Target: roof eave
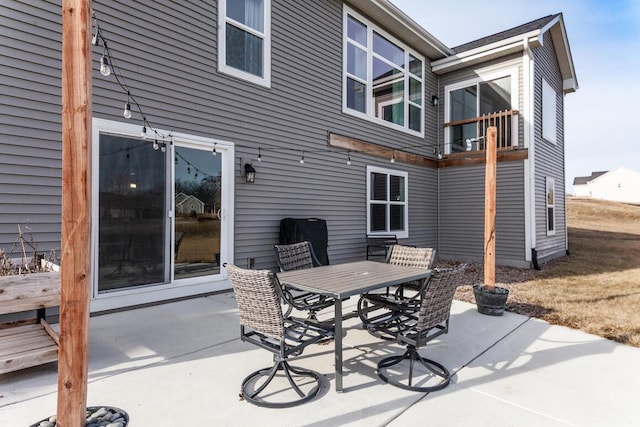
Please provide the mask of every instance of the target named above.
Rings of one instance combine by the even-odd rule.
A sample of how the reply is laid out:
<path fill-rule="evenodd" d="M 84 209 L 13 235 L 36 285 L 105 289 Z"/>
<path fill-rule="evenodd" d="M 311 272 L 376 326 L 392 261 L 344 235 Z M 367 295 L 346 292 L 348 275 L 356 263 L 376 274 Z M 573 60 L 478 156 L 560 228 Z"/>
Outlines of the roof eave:
<path fill-rule="evenodd" d="M 529 46 L 534 47 L 541 45 L 540 30 L 536 30 L 527 33 L 512 37 L 453 55 L 433 62 L 432 65 L 432 71 L 437 74 L 441 74 L 486 61 L 491 58 L 501 57 L 524 50 L 525 40 L 528 40 Z"/>
<path fill-rule="evenodd" d="M 552 21 L 548 27 L 553 41 L 557 56 L 561 74 L 563 79 L 563 91 L 566 93 L 571 93 L 577 91 L 579 87 L 569 43 L 562 15 L 560 14 L 556 20 Z"/>
<path fill-rule="evenodd" d="M 543 45 L 544 35 L 548 30 L 552 38 L 563 82 L 563 93 L 574 93 L 579 87 L 562 15 L 560 14 L 542 28 L 456 54 L 433 62 L 432 71 L 437 74 L 443 74 L 458 69 L 484 62 L 488 60 L 501 57 L 524 50 L 527 45 L 532 49 Z"/>
<path fill-rule="evenodd" d="M 437 39 L 392 3 L 388 0 L 347 0 L 347 3 L 364 13 L 369 17 L 376 20 L 380 24 L 385 26 L 394 36 L 398 37 L 431 60 L 442 59 L 455 53 L 452 50 Z"/>

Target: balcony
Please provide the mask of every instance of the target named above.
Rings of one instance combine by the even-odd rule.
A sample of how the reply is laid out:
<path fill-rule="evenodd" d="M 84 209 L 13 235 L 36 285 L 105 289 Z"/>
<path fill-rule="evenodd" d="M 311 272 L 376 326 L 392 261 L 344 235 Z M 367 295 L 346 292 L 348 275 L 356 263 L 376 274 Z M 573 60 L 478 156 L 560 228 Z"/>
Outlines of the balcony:
<path fill-rule="evenodd" d="M 519 112 L 516 110 L 504 110 L 506 111 L 495 112 L 477 117 L 444 123 L 445 133 L 445 153 L 448 155 L 458 153 L 478 151 L 484 151 L 486 143 L 486 131 L 489 126 L 497 126 L 497 150 L 504 150 L 514 149 L 518 147 L 517 122 L 517 116 Z"/>

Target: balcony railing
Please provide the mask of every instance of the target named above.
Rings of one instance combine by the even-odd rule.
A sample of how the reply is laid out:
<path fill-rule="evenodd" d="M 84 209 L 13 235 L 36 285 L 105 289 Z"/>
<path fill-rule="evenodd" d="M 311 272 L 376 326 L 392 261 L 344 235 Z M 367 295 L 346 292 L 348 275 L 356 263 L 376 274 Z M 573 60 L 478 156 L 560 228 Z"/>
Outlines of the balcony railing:
<path fill-rule="evenodd" d="M 485 143 L 486 129 L 491 126 L 497 126 L 497 146 L 498 150 L 503 150 L 513 148 L 517 145 L 517 135 L 513 133 L 516 128 L 516 120 L 517 110 L 506 110 L 492 113 L 477 117 L 445 123 L 444 127 L 448 133 L 448 146 L 446 152 L 451 153 L 470 151 L 485 150 Z"/>

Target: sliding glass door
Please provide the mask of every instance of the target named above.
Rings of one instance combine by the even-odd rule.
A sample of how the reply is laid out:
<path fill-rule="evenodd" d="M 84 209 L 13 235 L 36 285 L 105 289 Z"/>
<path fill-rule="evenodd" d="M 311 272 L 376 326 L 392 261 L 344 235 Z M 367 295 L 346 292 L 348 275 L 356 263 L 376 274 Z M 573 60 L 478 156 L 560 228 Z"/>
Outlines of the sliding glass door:
<path fill-rule="evenodd" d="M 165 291 L 167 298 L 187 294 L 187 291 L 171 292 L 175 288 L 189 288 L 195 293 L 215 289 L 215 282 L 222 280 L 220 265 L 231 252 L 233 245 L 233 228 L 231 210 L 228 206 L 233 199 L 233 144 L 187 135 L 172 135 L 170 141 L 158 142 L 140 137 L 138 128 L 125 124 L 95 119 L 94 136 L 93 185 L 94 297 L 126 294 L 138 294 L 153 290 L 155 300 L 162 299 L 161 293 Z M 136 301 L 148 301 L 139 297 Z"/>

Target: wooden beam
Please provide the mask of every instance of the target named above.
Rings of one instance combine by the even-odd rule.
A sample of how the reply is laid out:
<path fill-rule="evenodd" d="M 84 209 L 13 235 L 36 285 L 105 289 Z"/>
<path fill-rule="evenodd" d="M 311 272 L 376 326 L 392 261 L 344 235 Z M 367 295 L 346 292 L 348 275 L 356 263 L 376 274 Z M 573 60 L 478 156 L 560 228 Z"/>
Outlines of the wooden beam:
<path fill-rule="evenodd" d="M 496 175 L 497 141 L 497 128 L 493 126 L 487 129 L 486 165 L 485 170 L 485 207 L 484 230 L 484 286 L 490 289 L 495 288 L 495 264 L 496 260 L 495 251 L 495 243 L 496 189 Z"/>
<path fill-rule="evenodd" d="M 348 151 L 361 153 L 383 158 L 390 159 L 394 157 L 396 161 L 428 167 L 437 167 L 437 161 L 421 155 L 391 148 L 379 145 L 337 134 L 329 133 L 328 144 L 330 146 L 344 149 Z"/>
<path fill-rule="evenodd" d="M 448 155 L 437 163 L 439 168 L 449 167 L 484 164 L 486 163 L 486 155 L 484 151 L 471 151 L 467 152 L 453 153 Z M 528 149 L 524 148 L 512 148 L 497 151 L 497 157 L 496 161 L 499 163 L 513 161 L 520 161 L 528 159 Z"/>
<path fill-rule="evenodd" d="M 91 0 L 62 0 L 62 206 L 60 320 L 58 378 L 57 425 L 68 427 L 84 427 L 87 394 L 89 307 L 91 269 L 90 256 L 91 201 L 90 170 L 92 101 L 91 58 Z"/>

